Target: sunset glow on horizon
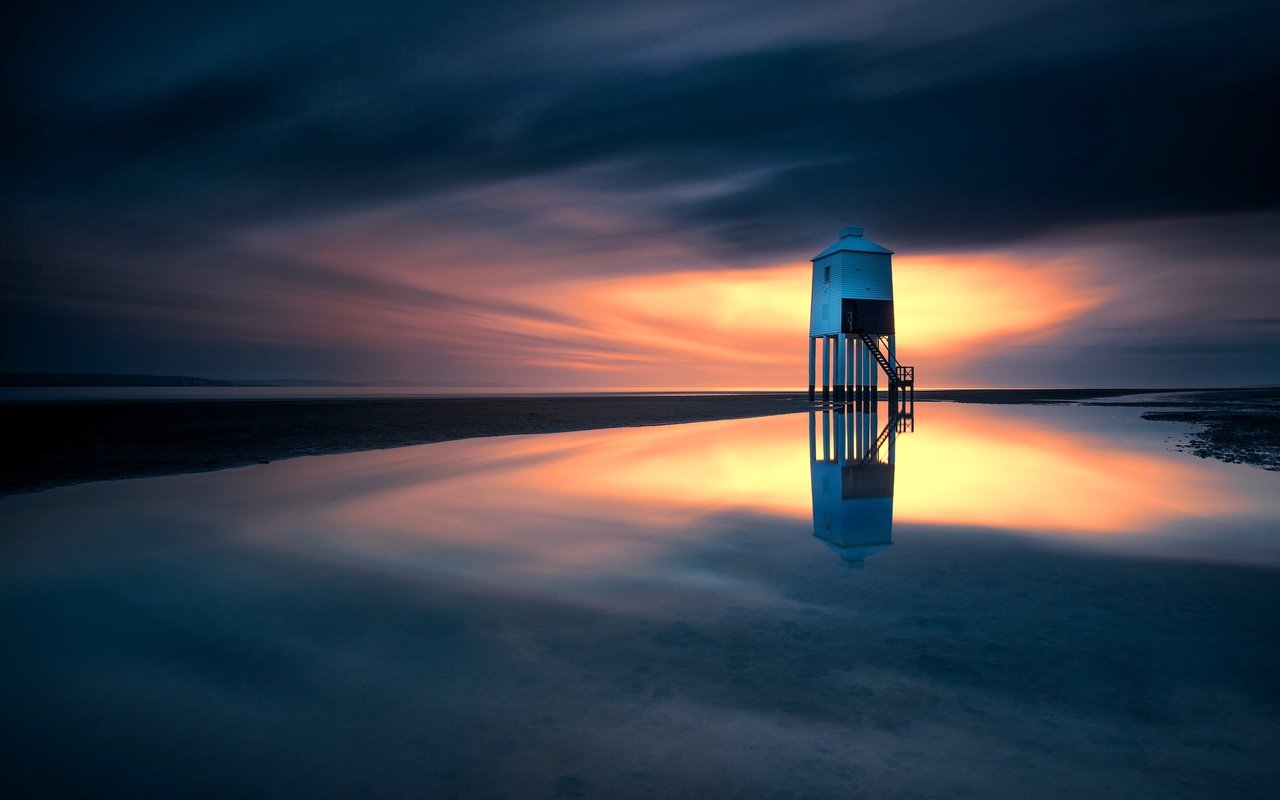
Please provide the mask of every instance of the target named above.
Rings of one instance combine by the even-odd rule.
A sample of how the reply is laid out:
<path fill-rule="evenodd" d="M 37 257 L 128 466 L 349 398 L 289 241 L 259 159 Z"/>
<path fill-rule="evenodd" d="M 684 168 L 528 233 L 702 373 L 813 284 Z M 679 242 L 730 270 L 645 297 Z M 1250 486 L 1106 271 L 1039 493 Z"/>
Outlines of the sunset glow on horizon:
<path fill-rule="evenodd" d="M 352 258 L 337 238 L 328 253 L 298 254 L 330 276 L 303 293 L 280 298 L 280 309 L 253 322 L 297 337 L 320 336 L 331 343 L 351 342 L 409 359 L 413 350 L 428 351 L 484 371 L 485 379 L 519 386 L 570 389 L 796 389 L 802 385 L 811 275 L 808 261 L 747 268 L 703 267 L 617 274 L 579 274 L 548 280 L 537 276 L 560 272 L 553 263 L 531 274 L 483 261 L 461 272 L 449 269 L 425 270 L 387 253 L 368 263 L 363 281 L 385 281 L 386 291 L 369 302 L 353 303 L 342 261 Z M 914 254 L 895 257 L 899 355 L 902 362 L 915 365 L 930 387 L 997 385 L 972 380 L 973 364 L 1055 338 L 1118 295 L 1091 262 L 1080 259 L 997 251 L 959 254 Z M 537 375 L 556 376 L 553 384 L 539 384 Z M 277 257 L 293 257 L 273 243 Z"/>
<path fill-rule="evenodd" d="M 574 321 L 569 327 L 536 321 L 510 320 L 536 338 L 564 330 L 588 348 L 596 343 L 607 346 L 602 352 L 561 352 L 541 362 L 560 369 L 622 373 L 636 385 L 674 386 L 680 384 L 703 388 L 746 386 L 794 388 L 800 384 L 812 267 L 806 263 L 747 270 L 709 270 L 571 281 L 512 294 L 548 310 L 559 309 Z M 895 259 L 899 352 L 903 363 L 915 364 L 933 386 L 962 385 L 972 360 L 990 357 L 989 348 L 1009 348 L 1050 338 L 1071 322 L 1103 304 L 1110 296 L 1087 265 L 1061 261 L 1032 262 L 1006 254 L 910 256 Z"/>

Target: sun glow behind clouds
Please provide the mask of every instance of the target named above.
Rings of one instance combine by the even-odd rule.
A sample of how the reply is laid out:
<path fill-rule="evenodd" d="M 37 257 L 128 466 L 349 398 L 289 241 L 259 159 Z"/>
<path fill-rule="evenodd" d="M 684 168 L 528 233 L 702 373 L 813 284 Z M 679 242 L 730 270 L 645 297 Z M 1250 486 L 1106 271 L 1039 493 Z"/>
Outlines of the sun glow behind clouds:
<path fill-rule="evenodd" d="M 561 352 L 543 362 L 553 368 L 615 372 L 631 386 L 752 386 L 795 387 L 803 381 L 805 333 L 808 327 L 810 265 L 790 264 L 754 270 L 709 270 L 569 281 L 519 291 L 521 300 L 575 318 L 585 353 L 606 342 L 612 353 L 602 358 L 583 358 L 583 353 Z M 964 384 L 967 364 L 1004 349 L 1052 338 L 1066 325 L 1110 299 L 1086 264 L 1066 261 L 1031 261 L 1004 254 L 923 256 L 895 260 L 899 347 L 904 363 L 914 363 L 931 386 Z M 530 332 L 545 333 L 545 324 L 533 324 Z"/>
<path fill-rule="evenodd" d="M 620 251 L 606 258 L 598 249 L 560 253 L 537 252 L 500 240 L 478 252 L 459 247 L 448 231 L 404 233 L 404 219 L 366 216 L 333 225 L 261 232 L 241 242 L 246 251 L 311 274 L 308 291 L 279 300 L 281 313 L 255 313 L 256 324 L 279 325 L 293 339 L 341 340 L 398 360 L 406 369 L 461 385 L 469 381 L 548 389 L 645 389 L 798 388 L 804 384 L 811 264 L 800 261 L 753 268 L 725 268 L 678 243 L 628 239 Z M 899 256 L 894 260 L 899 348 L 904 363 L 914 364 L 926 386 L 975 385 L 976 366 L 1026 347 L 1052 343 L 1117 294 L 1088 260 L 1010 251 Z"/>

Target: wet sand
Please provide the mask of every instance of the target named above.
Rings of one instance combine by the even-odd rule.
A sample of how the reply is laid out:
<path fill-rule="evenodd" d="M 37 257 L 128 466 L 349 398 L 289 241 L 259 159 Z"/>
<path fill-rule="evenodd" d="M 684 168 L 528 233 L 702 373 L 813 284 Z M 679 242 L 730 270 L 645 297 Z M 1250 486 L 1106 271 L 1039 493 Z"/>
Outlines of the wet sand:
<path fill-rule="evenodd" d="M 1144 412 L 1141 417 L 1148 420 L 1181 422 L 1197 426 L 1177 448 L 1202 458 L 1212 458 L 1231 463 L 1242 463 L 1280 472 L 1280 389 L 1256 389 L 1231 392 L 1208 392 L 1159 404 L 1163 410 Z"/>
<path fill-rule="evenodd" d="M 296 399 L 189 401 L 76 401 L 37 403 L 14 402 L 0 406 L 7 444 L 0 458 L 0 494 L 22 493 L 73 483 L 216 470 L 303 456 L 359 451 L 478 437 L 678 423 L 760 416 L 801 411 L 810 407 L 804 394 L 768 394 L 703 396 L 598 396 L 552 397 Z"/>
<path fill-rule="evenodd" d="M 477 437 L 681 423 L 793 413 L 811 408 L 804 392 L 694 395 L 513 396 L 478 398 L 367 398 L 243 400 L 7 402 L 0 405 L 6 445 L 0 458 L 0 494 L 26 493 L 65 484 L 215 470 L 303 456 L 377 449 Z M 1280 396 L 1279 390 L 1169 390 L 1167 403 L 1151 397 L 1129 404 L 1123 398 L 1143 389 L 1044 390 L 918 390 L 916 400 L 988 403 L 1043 403 L 1092 401 L 1148 407 L 1180 407 L 1197 416 L 1181 420 L 1206 424 L 1226 413 L 1234 415 L 1226 428 L 1209 426 L 1210 434 L 1196 434 L 1194 453 L 1261 464 L 1277 464 L 1276 418 L 1256 414 L 1256 405 L 1271 408 Z M 1262 441 L 1261 457 L 1247 445 Z"/>
<path fill-rule="evenodd" d="M 1280 411 L 1248 411 L 1234 412 L 1219 410 L 1215 411 L 1147 412 L 1142 415 L 1144 419 L 1155 421 L 1173 421 L 1193 424 L 1199 426 L 1179 448 L 1202 458 L 1214 458 L 1230 463 L 1249 464 L 1273 471 L 1280 471 Z"/>
<path fill-rule="evenodd" d="M 1185 423 L 1195 426 L 1175 448 L 1199 457 L 1250 465 L 1280 472 L 1280 386 L 1233 389 L 1180 390 L 1111 399 L 1088 400 L 1087 405 L 1119 406 L 1149 409 L 1140 415 L 1147 420 Z"/>

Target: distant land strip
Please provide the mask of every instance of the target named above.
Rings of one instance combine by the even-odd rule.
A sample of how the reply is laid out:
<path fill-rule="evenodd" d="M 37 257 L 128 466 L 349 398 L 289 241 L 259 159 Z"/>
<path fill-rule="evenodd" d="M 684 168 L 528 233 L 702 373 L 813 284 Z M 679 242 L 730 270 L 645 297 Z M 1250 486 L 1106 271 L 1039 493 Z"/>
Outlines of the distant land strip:
<path fill-rule="evenodd" d="M 117 400 L 15 401 L 0 403 L 6 447 L 0 450 L 0 494 L 24 493 L 66 484 L 216 470 L 303 456 L 377 449 L 477 437 L 682 423 L 794 413 L 813 408 L 803 392 L 676 395 L 655 394 L 404 398 L 340 398 L 245 400 Z M 1049 390 L 938 390 L 917 392 L 917 399 L 986 403 L 1103 402 L 1145 390 Z M 1225 402 L 1238 417 L 1241 396 L 1265 403 L 1274 401 L 1276 390 L 1217 390 L 1226 394 L 1211 401 L 1195 400 L 1196 394 L 1168 402 L 1141 402 L 1145 406 L 1178 406 L 1198 409 L 1194 422 L 1204 423 Z M 1250 437 L 1248 422 L 1233 421 L 1234 441 Z M 1238 447 L 1230 460 L 1242 460 Z M 1196 453 L 1213 453 L 1208 444 Z"/>
<path fill-rule="evenodd" d="M 191 376 L 142 374 L 95 373 L 4 372 L 0 372 L 0 387 L 47 388 L 61 387 L 70 388 L 162 388 L 185 387 L 222 387 L 235 388 L 292 387 L 373 388 L 418 387 L 422 384 L 393 380 L 357 382 L 314 379 L 280 378 L 274 379 L 215 379 Z M 459 384 L 446 382 L 431 384 L 423 388 L 507 388 L 508 384 L 486 384 L 476 387 L 472 384 Z"/>

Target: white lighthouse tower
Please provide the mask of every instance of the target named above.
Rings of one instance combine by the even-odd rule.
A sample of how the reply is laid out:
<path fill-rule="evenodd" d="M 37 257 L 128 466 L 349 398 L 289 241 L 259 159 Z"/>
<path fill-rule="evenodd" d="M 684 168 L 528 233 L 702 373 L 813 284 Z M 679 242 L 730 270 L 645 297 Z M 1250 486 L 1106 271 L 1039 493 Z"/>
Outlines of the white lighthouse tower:
<path fill-rule="evenodd" d="M 821 339 L 822 359 L 822 401 L 853 402 L 861 409 L 876 403 L 880 371 L 886 374 L 892 408 L 897 409 L 899 391 L 914 392 L 914 368 L 898 364 L 896 356 L 892 271 L 892 251 L 865 238 L 862 228 L 849 226 L 842 229 L 838 240 L 813 258 L 808 361 L 810 401 L 815 399 L 816 345 Z"/>

